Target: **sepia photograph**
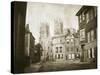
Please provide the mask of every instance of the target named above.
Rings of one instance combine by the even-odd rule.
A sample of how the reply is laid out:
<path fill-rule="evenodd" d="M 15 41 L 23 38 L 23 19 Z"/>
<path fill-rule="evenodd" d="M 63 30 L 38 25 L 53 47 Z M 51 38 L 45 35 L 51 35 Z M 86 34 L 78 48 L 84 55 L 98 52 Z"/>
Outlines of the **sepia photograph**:
<path fill-rule="evenodd" d="M 26 2 L 14 1 L 12 2 L 11 3 L 11 26 L 12 26 L 11 30 L 12 34 L 12 38 L 11 61 L 11 72 L 14 73 L 27 73 L 44 72 L 63 71 L 76 70 L 93 69 L 97 69 L 97 22 L 97 6 L 80 5 L 66 4 L 49 3 L 37 2 Z"/>

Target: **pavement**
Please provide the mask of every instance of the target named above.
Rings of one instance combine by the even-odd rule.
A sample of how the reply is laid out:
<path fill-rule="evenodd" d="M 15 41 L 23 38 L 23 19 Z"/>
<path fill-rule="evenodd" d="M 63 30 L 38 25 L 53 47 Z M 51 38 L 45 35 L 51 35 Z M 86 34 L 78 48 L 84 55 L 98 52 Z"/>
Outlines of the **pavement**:
<path fill-rule="evenodd" d="M 81 62 L 77 62 L 71 63 L 67 61 L 68 62 L 46 62 L 42 63 L 44 62 L 40 62 L 33 64 L 32 64 L 26 68 L 25 69 L 24 71 L 27 73 L 38 72 L 43 72 L 56 71 L 61 71 L 74 70 L 88 69 L 93 69 L 94 68 L 95 69 L 96 68 L 96 64 L 94 63 Z"/>
<path fill-rule="evenodd" d="M 64 62 L 60 63 L 53 62 L 49 63 L 51 62 L 47 62 L 41 66 L 39 72 L 43 72 L 56 71 L 63 71 L 72 70 L 76 70 L 89 69 L 95 69 L 96 68 L 96 64 L 94 63 L 88 63 L 84 62 L 83 64 L 83 62 L 77 63 L 69 63 L 69 64 Z"/>
<path fill-rule="evenodd" d="M 32 64 L 24 69 L 24 72 L 27 73 L 38 72 L 41 66 L 42 66 L 41 63 L 42 62 L 37 62 L 39 63 Z"/>

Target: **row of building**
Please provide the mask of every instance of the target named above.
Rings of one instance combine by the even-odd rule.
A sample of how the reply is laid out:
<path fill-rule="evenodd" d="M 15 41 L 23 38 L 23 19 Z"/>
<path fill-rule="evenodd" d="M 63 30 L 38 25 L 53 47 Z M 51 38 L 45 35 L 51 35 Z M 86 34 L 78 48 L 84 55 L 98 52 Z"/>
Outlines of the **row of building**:
<path fill-rule="evenodd" d="M 27 58 L 27 62 L 29 65 L 33 63 L 36 63 L 40 61 L 40 57 L 42 48 L 40 44 L 38 43 L 39 44 L 35 44 L 35 39 L 31 32 L 29 28 L 29 24 L 28 23 L 25 27 L 25 55 Z"/>
<path fill-rule="evenodd" d="M 25 25 L 26 15 L 27 6 L 27 2 L 12 2 L 11 5 L 11 11 L 12 9 L 11 14 L 12 12 L 11 17 L 11 21 L 12 19 L 11 26 L 12 24 L 11 32 L 13 32 L 12 35 L 11 40 L 12 38 L 11 43 L 12 47 L 11 52 L 11 57 L 12 55 L 11 60 L 11 69 L 12 67 L 11 72 L 14 73 L 24 73 L 25 68 L 29 66 L 31 63 L 35 63 L 39 61 L 40 61 L 40 52 L 41 54 L 40 50 L 41 46 L 40 44 L 35 45 L 35 39 L 33 35 L 32 34 L 29 29 L 29 25 L 27 25 L 29 24 Z"/>
<path fill-rule="evenodd" d="M 55 61 L 59 61 L 72 60 L 79 58 L 80 56 L 79 42 L 78 39 L 79 41 L 79 37 L 76 35 L 70 33 L 70 34 L 65 35 L 67 34 L 57 35 L 52 38 L 52 43 L 53 57 L 55 60 Z"/>
<path fill-rule="evenodd" d="M 45 27 L 41 27 L 40 30 L 40 44 L 37 45 L 35 50 L 35 47 L 34 49 L 35 38 L 33 37 L 31 32 L 29 32 L 29 28 L 27 25 L 25 29 L 26 10 L 27 4 L 26 2 L 12 2 L 11 5 L 11 17 L 12 21 L 11 25 L 12 25 L 11 31 L 13 32 L 12 35 L 13 35 L 12 38 L 13 41 L 11 41 L 12 45 L 11 54 L 12 58 L 11 59 L 11 72 L 14 73 L 23 73 L 25 68 L 30 64 L 27 62 L 32 62 L 36 59 L 35 56 L 38 56 L 41 55 L 41 60 L 55 61 L 64 60 L 64 61 L 70 59 L 79 59 L 84 62 L 93 61 L 97 61 L 97 7 L 93 6 L 84 6 L 78 11 L 76 15 L 78 18 L 79 26 L 79 30 L 77 33 L 73 34 L 62 34 L 63 32 L 63 24 L 62 22 L 60 23 L 56 21 L 56 25 L 57 25 L 54 31 L 55 31 L 55 36 L 51 38 L 50 39 L 49 32 L 49 27 L 48 25 L 44 23 L 43 26 Z M 42 53 L 36 51 L 41 49 Z M 33 60 L 29 60 L 30 58 L 33 59 Z M 32 54 L 35 53 L 36 53 L 36 55 Z M 68 30 L 67 30 L 68 32 L 70 31 Z M 34 58 L 32 58 L 33 56 L 34 56 Z M 32 56 L 29 55 L 34 55 Z M 79 38 L 78 36 L 79 34 Z M 39 49 L 37 49 L 38 47 Z M 38 57 L 37 59 L 39 59 Z M 28 41 L 29 40 L 31 41 Z"/>
<path fill-rule="evenodd" d="M 41 27 L 40 28 L 40 44 L 42 45 L 43 49 L 42 53 L 41 60 L 50 61 L 61 61 L 70 60 L 79 59 L 80 57 L 80 52 L 81 54 L 79 47 L 79 37 L 78 33 L 76 33 L 74 29 L 68 29 L 64 30 L 66 29 L 63 30 L 63 23 L 59 21 L 55 21 L 54 36 L 52 37 L 50 37 L 49 27 L 47 23 L 42 23 Z"/>
<path fill-rule="evenodd" d="M 80 59 L 80 61 L 87 62 L 92 62 L 96 61 L 97 57 L 97 36 L 96 38 L 97 34 L 97 7 L 93 6 L 84 6 L 77 12 L 76 16 L 78 16 L 79 25 L 79 29 L 80 30 L 76 31 L 73 29 L 64 29 L 63 31 L 63 22 L 55 20 L 54 23 L 55 23 L 54 28 L 54 36 L 52 37 L 50 37 L 49 27 L 48 23 L 42 23 L 41 27 L 40 28 L 40 44 L 42 45 L 43 49 L 42 53 L 41 60 L 50 61 L 58 61 L 75 60 Z"/>

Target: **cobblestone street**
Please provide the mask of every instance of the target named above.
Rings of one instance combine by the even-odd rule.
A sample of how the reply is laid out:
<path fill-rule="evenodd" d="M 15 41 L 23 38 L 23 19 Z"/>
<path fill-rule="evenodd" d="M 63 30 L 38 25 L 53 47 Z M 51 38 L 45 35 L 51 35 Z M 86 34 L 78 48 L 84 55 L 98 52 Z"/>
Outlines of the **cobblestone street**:
<path fill-rule="evenodd" d="M 39 71 L 41 72 L 46 71 L 46 72 L 51 71 L 58 71 L 71 70 L 75 70 L 88 69 L 97 68 L 95 66 L 96 64 L 95 63 L 91 64 L 87 63 L 71 63 L 73 64 L 62 62 L 63 63 L 50 62 L 52 63 L 48 62 L 46 63 L 45 63 L 41 66 Z"/>
<path fill-rule="evenodd" d="M 42 65 L 40 62 L 38 62 L 40 63 L 32 64 L 26 68 L 25 69 L 24 71 L 27 73 L 38 72 L 40 68 Z"/>
<path fill-rule="evenodd" d="M 74 63 L 62 62 L 47 62 L 43 63 L 40 63 L 32 64 L 28 67 L 25 69 L 25 72 L 29 73 L 29 72 L 33 73 L 31 72 L 43 72 L 56 71 L 63 71 L 67 70 L 65 71 L 70 70 L 77 70 L 86 69 L 90 69 L 94 68 L 95 70 L 96 66 L 95 68 L 96 64 L 94 63 L 90 64 L 85 62 L 84 63 L 82 62 L 78 63 Z"/>

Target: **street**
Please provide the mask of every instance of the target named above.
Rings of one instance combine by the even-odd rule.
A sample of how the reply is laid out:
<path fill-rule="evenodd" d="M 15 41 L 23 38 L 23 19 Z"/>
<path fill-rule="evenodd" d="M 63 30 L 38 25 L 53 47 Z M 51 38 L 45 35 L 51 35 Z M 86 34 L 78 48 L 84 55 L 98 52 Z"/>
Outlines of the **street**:
<path fill-rule="evenodd" d="M 84 63 L 86 62 L 82 63 L 84 62 L 77 63 L 73 63 L 59 62 L 47 62 L 43 63 L 31 64 L 30 67 L 26 68 L 25 71 L 25 72 L 29 72 L 27 73 L 32 72 L 43 72 L 56 71 L 61 71 L 74 70 L 88 69 L 93 69 L 94 68 L 95 69 L 96 68 L 96 64 L 94 63 L 88 64 L 90 63 Z"/>
<path fill-rule="evenodd" d="M 92 63 L 94 64 L 82 63 L 71 63 L 73 64 L 67 63 L 63 63 L 65 62 L 60 63 L 50 62 L 52 63 L 48 62 L 46 63 L 41 66 L 39 71 L 42 72 L 46 71 L 44 72 L 52 71 L 58 71 L 71 70 L 75 70 L 88 69 L 96 68 L 95 65 L 97 64 Z"/>

